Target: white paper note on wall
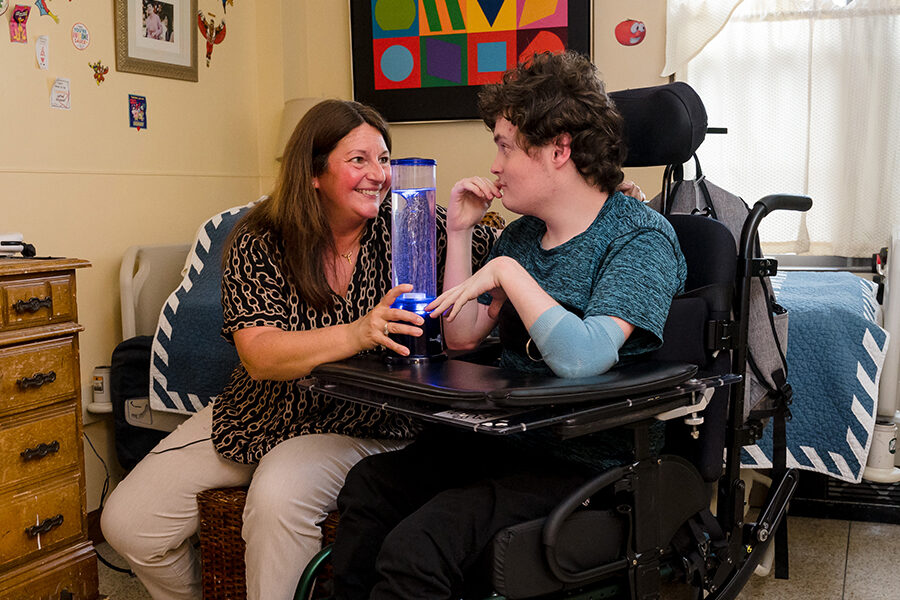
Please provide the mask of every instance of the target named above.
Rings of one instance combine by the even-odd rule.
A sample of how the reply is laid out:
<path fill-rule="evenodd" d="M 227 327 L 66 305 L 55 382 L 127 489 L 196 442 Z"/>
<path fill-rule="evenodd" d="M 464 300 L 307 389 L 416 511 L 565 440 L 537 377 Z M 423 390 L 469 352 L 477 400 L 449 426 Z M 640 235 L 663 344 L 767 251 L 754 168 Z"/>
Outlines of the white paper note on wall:
<path fill-rule="evenodd" d="M 46 35 L 42 35 L 37 38 L 35 45 L 35 53 L 39 68 L 43 70 L 47 70 L 49 66 L 49 37 Z"/>
<path fill-rule="evenodd" d="M 57 78 L 52 86 L 50 104 L 52 108 L 67 110 L 70 110 L 70 80 L 66 78 Z"/>

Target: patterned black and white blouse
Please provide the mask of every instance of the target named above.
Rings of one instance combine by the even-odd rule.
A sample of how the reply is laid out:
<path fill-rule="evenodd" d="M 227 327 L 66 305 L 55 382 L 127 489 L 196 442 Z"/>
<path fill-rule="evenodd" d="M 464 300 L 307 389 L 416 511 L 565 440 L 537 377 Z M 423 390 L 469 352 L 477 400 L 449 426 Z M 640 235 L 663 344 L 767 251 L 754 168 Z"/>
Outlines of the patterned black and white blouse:
<path fill-rule="evenodd" d="M 245 231 L 239 232 L 225 262 L 222 282 L 223 336 L 230 341 L 234 332 L 245 327 L 274 326 L 290 332 L 353 322 L 368 313 L 391 288 L 391 204 L 389 196 L 382 204 L 376 218 L 369 222 L 360 242 L 360 248 L 346 298 L 333 294 L 332 310 L 316 311 L 307 304 L 281 272 L 283 246 L 272 233 L 256 234 Z M 299 387 L 295 381 L 253 381 L 242 364 L 237 366 L 223 392 L 214 402 L 212 436 L 215 447 L 222 456 L 241 463 L 253 464 L 280 442 L 298 435 L 317 433 L 335 433 L 366 438 L 403 439 L 415 436 L 417 425 L 407 417 L 354 403 L 335 400 Z M 494 241 L 494 231 L 477 225 L 473 238 L 473 261 L 475 269 L 484 262 Z M 438 289 L 441 289 L 446 243 L 445 210 L 437 206 Z"/>

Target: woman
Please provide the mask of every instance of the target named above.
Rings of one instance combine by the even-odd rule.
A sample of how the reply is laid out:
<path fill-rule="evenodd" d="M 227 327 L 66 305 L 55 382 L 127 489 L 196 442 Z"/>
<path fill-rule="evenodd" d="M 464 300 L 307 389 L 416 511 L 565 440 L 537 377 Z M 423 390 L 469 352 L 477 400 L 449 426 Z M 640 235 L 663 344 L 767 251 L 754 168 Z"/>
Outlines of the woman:
<path fill-rule="evenodd" d="M 420 316 L 389 307 L 410 285 L 390 286 L 390 136 L 384 119 L 372 109 L 351 101 L 326 100 L 309 110 L 293 132 L 285 150 L 280 176 L 272 196 L 251 210 L 232 233 L 223 271 L 223 335 L 234 343 L 241 360 L 222 396 L 171 434 L 117 486 L 102 514 L 105 539 L 127 560 L 155 599 L 199 598 L 199 565 L 188 538 L 197 530 L 196 494 L 204 489 L 249 484 L 242 534 L 246 544 L 248 599 L 291 599 L 302 569 L 320 547 L 319 523 L 334 506 L 349 467 L 365 456 L 402 447 L 417 431 L 408 419 L 375 409 L 330 400 L 297 385 L 314 367 L 383 346 L 402 354 L 409 352 L 388 334 L 422 335 Z M 494 236 L 485 228 L 477 228 L 473 241 L 474 261 L 481 264 L 489 251 Z M 438 211 L 438 259 L 442 266 L 446 240 L 443 208 Z"/>
<path fill-rule="evenodd" d="M 145 8 L 146 12 L 144 23 L 146 31 L 145 36 L 152 39 L 160 39 L 162 32 L 162 24 L 157 11 L 152 4 L 148 4 Z"/>

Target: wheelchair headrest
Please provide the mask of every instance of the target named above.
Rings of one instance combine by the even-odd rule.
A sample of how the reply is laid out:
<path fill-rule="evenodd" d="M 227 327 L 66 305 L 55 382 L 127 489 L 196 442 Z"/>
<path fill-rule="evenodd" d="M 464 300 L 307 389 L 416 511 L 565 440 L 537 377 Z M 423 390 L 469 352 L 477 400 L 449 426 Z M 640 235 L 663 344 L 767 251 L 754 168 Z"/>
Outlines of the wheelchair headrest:
<path fill-rule="evenodd" d="M 693 88 L 681 81 L 658 86 L 610 92 L 609 96 L 625 119 L 625 135 L 629 151 L 625 163 L 625 167 L 658 166 L 683 163 L 688 161 L 705 138 L 707 127 L 707 116 L 703 103 Z"/>

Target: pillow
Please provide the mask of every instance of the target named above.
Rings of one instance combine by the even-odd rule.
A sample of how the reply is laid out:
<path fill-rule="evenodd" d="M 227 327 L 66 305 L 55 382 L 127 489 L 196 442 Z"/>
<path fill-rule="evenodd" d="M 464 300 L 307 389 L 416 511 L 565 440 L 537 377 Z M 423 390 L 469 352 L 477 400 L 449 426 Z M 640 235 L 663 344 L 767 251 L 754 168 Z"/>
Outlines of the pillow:
<path fill-rule="evenodd" d="M 239 220 L 260 199 L 249 204 L 227 210 L 212 217 L 200 227 L 187 259 L 182 282 L 168 298 L 163 306 L 152 344 L 151 353 L 149 398 L 151 409 L 186 414 L 195 413 L 211 402 L 222 392 L 239 360 L 235 347 L 221 337 L 223 321 L 221 301 L 222 255 L 228 234 Z"/>

